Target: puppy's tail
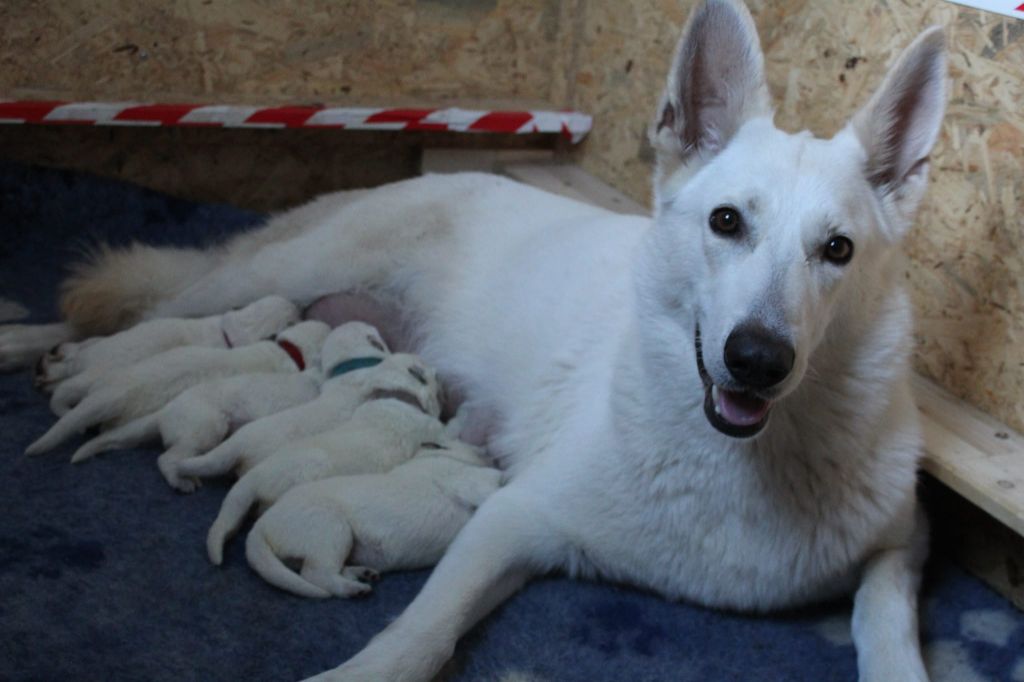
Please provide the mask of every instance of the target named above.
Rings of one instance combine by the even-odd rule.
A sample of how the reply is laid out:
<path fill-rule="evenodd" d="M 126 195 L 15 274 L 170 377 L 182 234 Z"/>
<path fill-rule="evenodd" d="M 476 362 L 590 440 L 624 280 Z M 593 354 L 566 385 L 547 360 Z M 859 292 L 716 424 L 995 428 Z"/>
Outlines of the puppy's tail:
<path fill-rule="evenodd" d="M 153 413 L 136 419 L 119 427 L 103 433 L 82 445 L 73 455 L 71 459 L 71 463 L 79 463 L 108 450 L 129 448 L 149 441 L 159 436 L 158 413 Z"/>
<path fill-rule="evenodd" d="M 36 455 L 49 451 L 75 434 L 103 421 L 111 416 L 111 402 L 108 395 L 101 393 L 97 393 L 88 397 L 64 415 L 42 436 L 26 448 L 26 455 Z"/>
<path fill-rule="evenodd" d="M 245 517 L 256 501 L 256 477 L 250 474 L 239 479 L 229 491 L 224 500 L 217 517 L 208 531 L 207 542 L 208 557 L 213 564 L 220 565 L 223 560 L 223 547 L 227 540 L 235 533 Z M 181 468 L 178 473 L 184 473 Z"/>
<path fill-rule="evenodd" d="M 274 552 L 264 532 L 263 517 L 255 523 L 246 540 L 246 557 L 251 568 L 268 582 L 281 589 L 309 598 L 327 598 L 331 596 L 329 592 L 307 581 L 289 569 Z"/>
<path fill-rule="evenodd" d="M 62 284 L 60 307 L 64 318 L 81 334 L 87 336 L 106 335 L 133 325 L 158 302 L 172 297 L 215 267 L 220 259 L 220 251 L 165 247 L 158 248 L 140 244 L 135 244 L 118 250 L 108 246 L 101 246 L 89 253 L 84 261 L 75 266 Z"/>

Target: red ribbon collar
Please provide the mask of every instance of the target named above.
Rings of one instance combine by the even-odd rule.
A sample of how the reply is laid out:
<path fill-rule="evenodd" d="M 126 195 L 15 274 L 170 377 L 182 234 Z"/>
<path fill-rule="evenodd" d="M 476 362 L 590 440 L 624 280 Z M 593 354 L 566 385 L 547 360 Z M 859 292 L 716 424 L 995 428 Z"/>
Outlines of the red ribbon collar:
<path fill-rule="evenodd" d="M 281 339 L 276 341 L 280 348 L 284 350 L 295 363 L 298 368 L 301 371 L 305 369 L 305 362 L 302 354 L 299 348 L 293 343 L 287 340 Z"/>

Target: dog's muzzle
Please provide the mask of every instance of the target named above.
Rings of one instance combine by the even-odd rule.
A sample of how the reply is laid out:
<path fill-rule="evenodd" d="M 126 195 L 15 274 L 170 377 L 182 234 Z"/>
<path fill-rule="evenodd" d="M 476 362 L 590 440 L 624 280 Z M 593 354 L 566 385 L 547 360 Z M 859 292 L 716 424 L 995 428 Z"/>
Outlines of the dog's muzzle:
<path fill-rule="evenodd" d="M 696 360 L 699 374 L 705 389 L 704 412 L 710 424 L 723 434 L 737 438 L 748 438 L 756 435 L 767 425 L 772 405 L 771 400 L 761 397 L 751 390 L 734 390 L 721 387 L 713 382 L 705 366 L 699 326 L 695 333 Z"/>

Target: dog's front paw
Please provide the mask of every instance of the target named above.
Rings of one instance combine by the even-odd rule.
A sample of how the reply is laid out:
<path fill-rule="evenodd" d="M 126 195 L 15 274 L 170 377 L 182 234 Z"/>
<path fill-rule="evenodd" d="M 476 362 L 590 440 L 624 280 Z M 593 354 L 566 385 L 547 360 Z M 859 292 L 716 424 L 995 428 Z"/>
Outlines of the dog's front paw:
<path fill-rule="evenodd" d="M 380 573 L 374 569 L 362 566 L 347 566 L 342 571 L 343 576 L 363 583 L 376 582 L 380 580 Z"/>
<path fill-rule="evenodd" d="M 181 460 L 178 458 L 169 458 L 162 454 L 157 461 L 158 468 L 168 484 L 173 488 L 181 493 L 188 494 L 193 492 L 201 487 L 201 479 L 182 475 L 178 472 L 178 466 Z"/>

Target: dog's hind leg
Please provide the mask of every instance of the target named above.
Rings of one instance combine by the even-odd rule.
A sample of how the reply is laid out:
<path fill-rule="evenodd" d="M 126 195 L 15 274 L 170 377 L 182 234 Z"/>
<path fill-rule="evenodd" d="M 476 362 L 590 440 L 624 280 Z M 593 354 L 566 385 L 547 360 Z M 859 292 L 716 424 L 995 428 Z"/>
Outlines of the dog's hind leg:
<path fill-rule="evenodd" d="M 35 455 L 43 453 L 52 449 L 74 435 L 115 416 L 121 403 L 120 396 L 110 391 L 101 391 L 90 395 L 73 409 L 63 416 L 42 436 L 26 448 L 26 454 Z"/>
<path fill-rule="evenodd" d="M 480 619 L 520 588 L 529 577 L 566 565 L 569 549 L 566 541 L 538 510 L 535 497 L 513 482 L 490 497 L 480 508 L 455 540 L 420 593 L 399 618 L 342 667 L 310 679 L 356 681 L 403 680 L 409 682 L 428 682 L 452 655 L 458 638 Z"/>
<path fill-rule="evenodd" d="M 153 413 L 134 420 L 114 429 L 104 432 L 78 448 L 71 458 L 71 463 L 78 463 L 91 458 L 97 454 L 108 450 L 121 449 L 137 446 L 157 437 L 159 433 L 157 418 L 157 414 Z"/>

